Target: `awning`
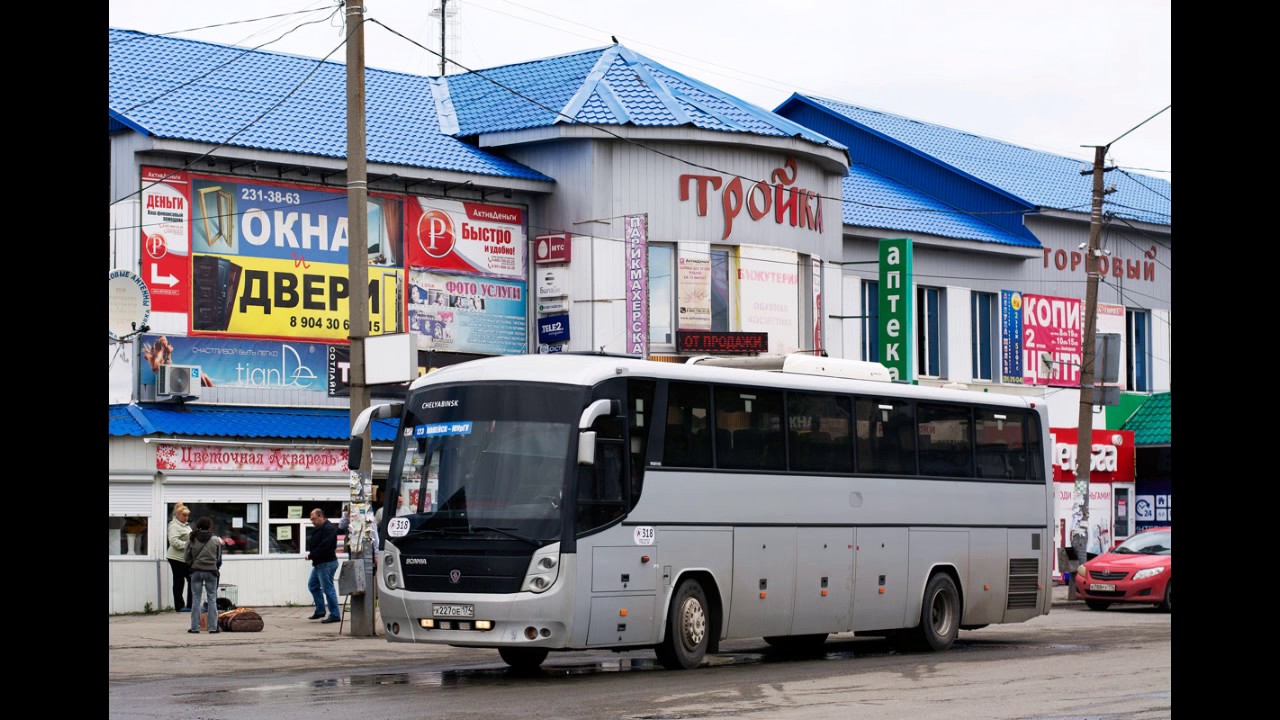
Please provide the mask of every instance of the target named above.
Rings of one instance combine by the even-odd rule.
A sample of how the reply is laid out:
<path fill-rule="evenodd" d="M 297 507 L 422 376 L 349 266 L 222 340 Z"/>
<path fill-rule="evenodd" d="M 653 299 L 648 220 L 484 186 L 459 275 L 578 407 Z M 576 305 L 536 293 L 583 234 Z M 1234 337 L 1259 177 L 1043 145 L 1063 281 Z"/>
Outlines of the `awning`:
<path fill-rule="evenodd" d="M 350 411 L 345 408 L 285 408 L 248 406 L 145 404 L 109 405 L 109 436 L 150 436 L 154 435 L 206 437 L 296 439 L 347 441 L 350 436 Z M 372 441 L 390 442 L 394 440 L 398 420 L 376 420 L 371 427 Z"/>

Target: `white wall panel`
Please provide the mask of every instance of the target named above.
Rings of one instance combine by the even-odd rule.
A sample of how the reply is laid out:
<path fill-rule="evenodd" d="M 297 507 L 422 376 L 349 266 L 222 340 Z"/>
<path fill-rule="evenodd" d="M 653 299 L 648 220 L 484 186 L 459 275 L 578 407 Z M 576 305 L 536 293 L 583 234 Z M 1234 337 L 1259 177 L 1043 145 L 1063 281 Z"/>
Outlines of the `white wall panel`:
<path fill-rule="evenodd" d="M 947 379 L 952 382 L 969 383 L 973 381 L 972 360 L 972 341 L 971 292 L 967 287 L 946 286 L 944 294 L 947 309 L 944 316 L 947 320 L 946 343 L 946 361 L 943 366 Z"/>
<path fill-rule="evenodd" d="M 1152 354 L 1153 384 L 1152 388 L 1154 392 L 1163 392 L 1171 390 L 1171 311 L 1157 309 L 1152 311 Z"/>

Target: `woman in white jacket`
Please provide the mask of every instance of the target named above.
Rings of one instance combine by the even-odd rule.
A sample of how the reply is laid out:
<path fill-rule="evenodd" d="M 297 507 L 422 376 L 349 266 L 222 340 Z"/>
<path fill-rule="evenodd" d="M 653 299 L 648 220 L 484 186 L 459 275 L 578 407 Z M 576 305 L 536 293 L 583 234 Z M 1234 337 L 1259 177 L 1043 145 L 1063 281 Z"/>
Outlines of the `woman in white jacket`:
<path fill-rule="evenodd" d="M 167 532 L 168 548 L 165 554 L 172 571 L 174 607 L 177 612 L 191 612 L 191 591 L 189 587 L 185 589 L 190 571 L 184 557 L 184 553 L 189 541 L 191 530 L 188 520 L 190 515 L 190 509 L 179 501 L 175 506 L 173 517 L 169 523 Z"/>

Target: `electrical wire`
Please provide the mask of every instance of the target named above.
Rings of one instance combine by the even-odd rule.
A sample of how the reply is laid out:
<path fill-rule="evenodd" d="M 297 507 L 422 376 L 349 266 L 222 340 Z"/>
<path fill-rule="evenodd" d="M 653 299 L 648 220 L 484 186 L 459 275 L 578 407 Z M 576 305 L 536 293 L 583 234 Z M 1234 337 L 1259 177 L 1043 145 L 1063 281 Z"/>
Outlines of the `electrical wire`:
<path fill-rule="evenodd" d="M 1132 180 L 1152 193 L 1171 202 L 1171 198 L 1144 184 L 1134 176 L 1123 169 L 1118 167 L 1115 168 L 1120 171 L 1119 172 Z"/>
<path fill-rule="evenodd" d="M 124 42 L 131 42 L 143 39 L 147 36 L 159 36 L 168 37 L 186 33 L 250 23 L 257 22 L 264 20 L 281 18 L 321 11 L 325 8 L 314 8 L 307 10 L 303 10 L 267 16 L 245 20 L 239 20 L 187 29 L 160 33 L 146 33 L 139 37 L 130 37 L 109 41 L 109 44 Z M 337 4 L 339 10 L 342 5 L 341 0 Z"/>
<path fill-rule="evenodd" d="M 1154 114 L 1123 133 L 1105 146 L 1109 148 L 1121 139 L 1148 122 L 1171 108 L 1171 104 L 1170 104 Z"/>
<path fill-rule="evenodd" d="M 137 190 L 110 202 L 109 205 L 113 206 L 136 195 L 140 196 L 143 191 L 160 183 L 178 173 L 189 169 L 202 159 L 206 158 L 217 150 L 227 145 L 235 138 L 262 120 L 297 92 L 337 50 L 343 47 L 356 29 L 352 29 L 346 38 L 316 63 L 312 69 L 280 99 L 269 107 L 262 113 L 221 142 L 202 154 L 189 161 L 184 165 L 147 185 L 142 186 Z"/>

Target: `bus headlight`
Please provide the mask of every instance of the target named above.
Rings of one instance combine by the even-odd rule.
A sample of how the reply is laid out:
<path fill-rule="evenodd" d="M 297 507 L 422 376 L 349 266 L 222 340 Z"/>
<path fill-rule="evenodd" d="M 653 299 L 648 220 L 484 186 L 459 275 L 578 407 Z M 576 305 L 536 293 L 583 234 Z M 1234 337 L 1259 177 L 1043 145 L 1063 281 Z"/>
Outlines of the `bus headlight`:
<path fill-rule="evenodd" d="M 559 553 L 559 543 L 554 543 L 540 549 L 532 556 L 521 590 L 539 593 L 546 591 L 554 584 L 558 576 L 558 570 L 560 562 Z"/>

